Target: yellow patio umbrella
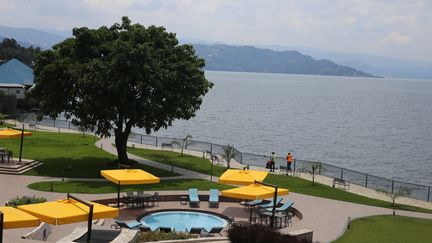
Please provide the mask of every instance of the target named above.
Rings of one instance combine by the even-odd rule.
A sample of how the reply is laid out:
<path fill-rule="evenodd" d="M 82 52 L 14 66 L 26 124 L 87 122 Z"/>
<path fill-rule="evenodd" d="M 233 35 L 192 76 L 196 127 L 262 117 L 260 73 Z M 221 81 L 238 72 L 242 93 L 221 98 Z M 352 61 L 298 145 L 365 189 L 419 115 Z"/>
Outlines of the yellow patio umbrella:
<path fill-rule="evenodd" d="M 0 130 L 0 138 L 15 138 L 20 137 L 21 139 L 20 145 L 19 162 L 21 162 L 22 156 L 22 152 L 23 142 L 24 136 L 32 136 L 32 132 L 25 132 L 24 129 L 20 130 L 10 129 L 12 128 L 8 128 L 6 129 Z"/>
<path fill-rule="evenodd" d="M 266 177 L 268 174 L 268 172 L 264 171 L 248 170 L 228 169 L 221 175 L 219 179 L 219 183 L 227 184 L 242 185 L 248 185 L 255 182 L 256 181 L 263 181 Z"/>
<path fill-rule="evenodd" d="M 93 219 L 112 218 L 117 217 L 119 213 L 118 209 L 104 205 L 96 203 L 84 201 L 80 199 L 68 194 L 67 199 L 41 203 L 17 206 L 17 208 L 38 218 L 42 221 L 50 224 L 57 225 L 67 224 L 85 221 L 88 221 L 88 230 L 87 235 L 89 241 L 91 237 L 91 228 Z"/>
<path fill-rule="evenodd" d="M 118 185 L 118 190 L 117 207 L 119 207 L 120 201 L 120 186 L 123 185 L 147 184 L 153 184 L 160 183 L 160 178 L 153 175 L 143 170 L 139 169 L 117 169 L 113 170 L 101 170 L 101 175 L 108 180 Z"/>
<path fill-rule="evenodd" d="M 247 186 L 231 189 L 225 190 L 221 192 L 222 196 L 240 199 L 249 199 L 247 200 L 263 199 L 273 197 L 274 202 L 275 202 L 278 195 L 280 196 L 284 195 L 288 195 L 289 191 L 288 189 L 280 188 L 276 186 L 269 184 L 263 182 L 255 181 L 255 183 Z M 271 227 L 273 227 L 275 209 L 276 207 L 276 202 L 273 206 L 271 221 Z M 250 222 L 252 217 L 252 208 L 250 211 Z"/>
<path fill-rule="evenodd" d="M 5 207 L 0 207 L 0 243 L 3 242 L 3 229 L 23 228 L 30 227 L 34 227 L 39 225 L 40 224 L 40 220 L 32 215 L 12 207 L 7 206 Z"/>
<path fill-rule="evenodd" d="M 268 186 L 257 184 L 254 183 L 247 186 L 230 189 L 229 189 L 222 191 L 222 195 L 228 197 L 240 199 L 254 200 L 259 199 L 264 199 L 273 197 L 275 192 L 275 188 Z M 289 191 L 288 189 L 280 188 L 278 188 L 277 195 L 279 196 L 284 195 L 288 195 Z"/>

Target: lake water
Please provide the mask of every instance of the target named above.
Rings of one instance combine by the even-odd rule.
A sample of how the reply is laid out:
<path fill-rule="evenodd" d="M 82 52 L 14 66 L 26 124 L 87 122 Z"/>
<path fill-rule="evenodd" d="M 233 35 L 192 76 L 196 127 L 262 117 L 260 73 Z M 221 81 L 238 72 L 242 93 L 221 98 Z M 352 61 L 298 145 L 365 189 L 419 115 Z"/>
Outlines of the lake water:
<path fill-rule="evenodd" d="M 214 88 L 204 97 L 204 101 L 195 118 L 188 121 L 177 121 L 168 129 L 157 132 L 153 135 L 181 138 L 190 133 L 194 140 L 199 140 L 222 144 L 233 144 L 241 151 L 269 155 L 274 150 L 278 156 L 285 156 L 288 151 L 293 153 L 295 158 L 324 162 L 384 177 L 428 185 L 432 185 L 432 81 L 422 80 L 382 79 L 274 74 L 221 72 L 206 72 L 207 79 L 214 83 Z"/>

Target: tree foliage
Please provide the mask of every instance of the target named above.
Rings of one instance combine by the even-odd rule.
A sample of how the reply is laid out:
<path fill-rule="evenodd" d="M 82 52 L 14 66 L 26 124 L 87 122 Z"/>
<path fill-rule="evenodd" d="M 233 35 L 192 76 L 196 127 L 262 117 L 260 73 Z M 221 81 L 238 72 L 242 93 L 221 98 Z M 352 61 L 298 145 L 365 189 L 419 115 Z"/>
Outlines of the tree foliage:
<path fill-rule="evenodd" d="M 97 134 L 106 137 L 114 132 L 119 160 L 127 163 L 126 143 L 132 127 L 143 128 L 148 133 L 170 126 L 175 119 L 190 119 L 200 107 L 203 97 L 213 85 L 205 79 L 203 70 L 204 60 L 197 57 L 191 45 L 179 45 L 175 34 L 166 32 L 164 28 L 153 26 L 145 27 L 139 24 L 132 24 L 127 17 L 123 17 L 121 24 L 115 24 L 109 28 L 104 26 L 97 29 L 81 28 L 73 28 L 73 36 L 54 46 L 52 50 L 43 51 L 35 64 L 35 96 L 39 98 L 42 112 L 55 117 L 63 111 L 66 118 L 71 118 L 74 125 L 88 127 L 95 130 Z"/>
<path fill-rule="evenodd" d="M 35 62 L 36 56 L 40 53 L 40 49 L 39 47 L 35 48 L 31 47 L 26 48 L 19 45 L 15 39 L 4 38 L 0 44 L 0 63 L 9 61 L 11 59 L 17 59 L 22 62 L 29 66 L 33 66 L 34 60 Z"/>
<path fill-rule="evenodd" d="M 227 168 L 230 168 L 230 162 L 233 157 L 234 159 L 235 153 L 234 145 L 229 144 L 225 146 L 224 145 L 222 152 L 222 156 L 227 162 Z"/>

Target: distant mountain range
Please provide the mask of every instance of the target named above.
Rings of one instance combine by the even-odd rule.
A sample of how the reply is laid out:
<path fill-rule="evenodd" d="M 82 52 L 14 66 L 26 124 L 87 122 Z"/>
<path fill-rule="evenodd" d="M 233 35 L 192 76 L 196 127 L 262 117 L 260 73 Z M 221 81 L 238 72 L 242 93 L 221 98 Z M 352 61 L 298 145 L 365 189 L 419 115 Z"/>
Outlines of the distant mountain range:
<path fill-rule="evenodd" d="M 279 51 L 290 50 L 297 50 L 304 54 L 309 55 L 317 59 L 326 58 L 342 65 L 346 65 L 378 76 L 386 77 L 405 78 L 428 79 L 432 79 L 432 62 L 423 61 L 381 56 L 377 55 L 356 53 L 345 53 L 314 48 L 300 47 L 288 47 L 271 45 L 273 46 L 259 46 L 262 48 L 268 48 Z"/>
<path fill-rule="evenodd" d="M 374 77 L 373 75 L 345 66 L 339 65 L 329 60 L 324 59 L 316 60 L 309 56 L 304 55 L 296 51 L 275 51 L 268 49 L 262 49 L 249 46 L 213 45 L 193 44 L 197 54 L 206 60 L 206 65 L 205 69 L 210 70 L 231 71 L 254 72 L 279 73 L 298 74 L 320 75 L 343 76 L 368 77 Z"/>
<path fill-rule="evenodd" d="M 49 49 L 55 44 L 64 40 L 67 37 L 34 29 L 28 28 L 14 28 L 0 25 L 0 39 L 7 38 L 12 38 L 16 40 L 21 46 L 28 47 L 30 46 L 39 47 L 42 49 Z"/>
<path fill-rule="evenodd" d="M 202 43 L 200 44 L 193 44 L 197 52 L 197 54 L 206 59 L 206 70 L 213 70 L 237 71 L 254 72 L 269 72 L 326 75 L 361 76 L 374 76 L 408 78 L 417 78 L 432 79 L 432 63 L 428 62 L 393 58 L 366 54 L 350 53 L 343 53 L 319 49 L 300 47 L 268 46 L 236 46 L 202 41 L 196 40 L 179 40 L 183 43 Z M 0 26 L 0 39 L 7 37 L 16 39 L 20 45 L 27 47 L 32 46 L 38 46 L 43 49 L 47 49 L 71 35 L 69 31 L 40 30 L 28 28 L 23 29 L 4 26 Z"/>

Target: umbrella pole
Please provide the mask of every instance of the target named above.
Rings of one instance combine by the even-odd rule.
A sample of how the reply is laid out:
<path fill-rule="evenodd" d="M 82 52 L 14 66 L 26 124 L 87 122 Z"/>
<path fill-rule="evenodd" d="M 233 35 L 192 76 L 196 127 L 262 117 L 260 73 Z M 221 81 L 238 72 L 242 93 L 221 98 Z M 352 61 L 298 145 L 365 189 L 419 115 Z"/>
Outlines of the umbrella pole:
<path fill-rule="evenodd" d="M 92 224 L 93 218 L 93 209 L 94 205 L 92 203 L 90 206 L 88 224 L 87 238 L 87 242 L 90 243 L 91 241 Z"/>
<path fill-rule="evenodd" d="M 89 207 L 88 225 L 87 238 L 87 242 L 90 243 L 91 239 L 92 224 L 93 216 L 93 209 L 94 205 L 88 202 L 82 200 L 76 197 L 71 195 L 68 192 L 67 197 L 69 199 L 71 198 Z"/>
<path fill-rule="evenodd" d="M 3 212 L 0 211 L 0 243 L 4 242 L 3 241 L 3 227 L 4 217 Z"/>
<path fill-rule="evenodd" d="M 21 136 L 20 149 L 19 158 L 19 162 L 21 162 L 22 156 L 23 139 L 24 137 L 24 123 L 23 126 Z"/>
<path fill-rule="evenodd" d="M 276 207 L 277 195 L 278 188 L 277 186 L 275 187 L 274 200 L 273 198 L 274 202 L 272 210 L 271 222 L 270 223 L 272 230 L 274 227 L 274 223 L 275 211 Z"/>
<path fill-rule="evenodd" d="M 120 182 L 119 180 L 117 194 L 118 194 L 117 197 L 117 208 L 120 208 Z"/>

